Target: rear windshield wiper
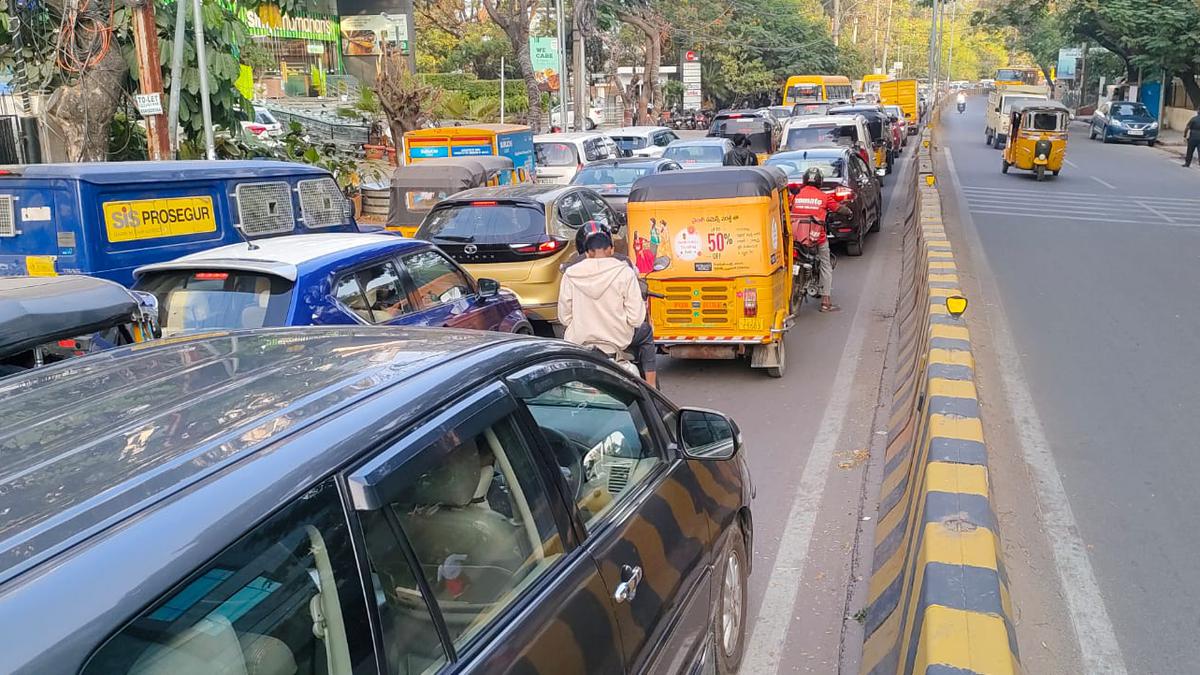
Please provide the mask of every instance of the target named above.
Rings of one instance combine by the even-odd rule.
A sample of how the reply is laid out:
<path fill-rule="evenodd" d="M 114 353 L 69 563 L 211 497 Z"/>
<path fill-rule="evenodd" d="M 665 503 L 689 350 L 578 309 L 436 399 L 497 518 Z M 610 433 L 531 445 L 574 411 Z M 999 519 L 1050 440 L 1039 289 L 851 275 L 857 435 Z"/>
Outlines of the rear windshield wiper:
<path fill-rule="evenodd" d="M 474 241 L 475 239 L 474 235 L 434 235 L 431 239 L 465 243 L 469 243 Z"/>

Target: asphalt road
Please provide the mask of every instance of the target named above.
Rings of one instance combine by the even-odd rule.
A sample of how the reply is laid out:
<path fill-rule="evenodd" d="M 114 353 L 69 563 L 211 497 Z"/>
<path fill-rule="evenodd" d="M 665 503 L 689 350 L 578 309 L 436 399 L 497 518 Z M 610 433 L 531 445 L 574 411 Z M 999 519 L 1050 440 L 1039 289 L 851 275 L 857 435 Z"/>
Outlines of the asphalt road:
<path fill-rule="evenodd" d="M 953 238 L 968 251 L 964 282 L 972 303 L 967 315 L 976 344 L 996 494 L 1018 615 L 1018 638 L 1028 672 L 1195 673 L 1200 659 L 1200 578 L 1195 573 L 1200 552 L 1194 526 L 1200 510 L 1200 414 L 1200 301 L 1200 170 L 1181 168 L 1178 158 L 1154 148 L 1089 141 L 1086 125 L 1072 125 L 1063 174 L 1038 184 L 1028 172 L 1000 173 L 1000 152 L 984 146 L 983 98 L 973 98 L 966 114 L 945 113 L 938 141 Z"/>
<path fill-rule="evenodd" d="M 843 311 L 832 314 L 818 314 L 816 301 L 804 304 L 794 328 L 786 337 L 788 366 L 784 378 L 774 380 L 744 361 L 677 360 L 660 357 L 660 383 L 677 403 L 717 408 L 732 415 L 743 431 L 757 495 L 754 505 L 754 555 L 750 589 L 749 647 L 741 672 L 759 674 L 779 672 L 857 672 L 862 642 L 861 625 L 853 615 L 862 608 L 878 488 L 869 486 L 875 472 L 868 453 L 874 443 L 883 444 L 886 415 L 877 423 L 875 417 L 899 280 L 900 222 L 906 212 L 905 199 L 892 199 L 892 190 L 911 163 L 914 142 L 884 186 L 885 214 L 881 232 L 868 236 L 863 257 L 838 256 L 832 299 Z M 703 132 L 683 132 L 684 137 Z"/>

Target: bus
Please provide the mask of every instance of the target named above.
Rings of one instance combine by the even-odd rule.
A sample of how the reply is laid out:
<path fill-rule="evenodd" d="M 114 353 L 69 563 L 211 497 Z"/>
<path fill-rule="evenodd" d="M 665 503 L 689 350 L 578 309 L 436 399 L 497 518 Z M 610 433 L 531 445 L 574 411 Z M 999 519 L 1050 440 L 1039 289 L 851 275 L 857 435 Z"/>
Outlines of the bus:
<path fill-rule="evenodd" d="M 798 103 L 852 101 L 853 89 L 850 79 L 843 76 L 813 75 L 790 76 L 784 85 L 782 105 L 792 105 Z"/>
<path fill-rule="evenodd" d="M 1019 66 L 1010 66 L 996 70 L 994 81 L 996 88 L 1005 85 L 1038 85 L 1042 83 L 1042 74 L 1039 68 Z"/>

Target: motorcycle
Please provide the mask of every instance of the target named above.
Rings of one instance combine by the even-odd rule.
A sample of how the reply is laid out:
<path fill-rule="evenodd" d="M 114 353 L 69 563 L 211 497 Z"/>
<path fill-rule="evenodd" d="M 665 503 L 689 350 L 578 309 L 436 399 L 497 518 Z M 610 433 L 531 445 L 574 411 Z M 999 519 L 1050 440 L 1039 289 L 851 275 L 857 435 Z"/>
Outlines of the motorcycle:
<path fill-rule="evenodd" d="M 966 106 L 966 102 L 959 102 L 957 105 L 958 112 L 961 114 L 965 111 Z"/>
<path fill-rule="evenodd" d="M 612 360 L 616 366 L 630 375 L 644 379 L 645 375 L 635 354 L 626 348 L 622 348 L 606 341 L 595 340 L 586 342 L 581 346 L 595 351 Z M 648 302 L 650 298 L 665 298 L 665 295 L 643 288 L 643 296 Z"/>
<path fill-rule="evenodd" d="M 818 245 L 815 237 L 809 236 L 800 241 L 793 241 L 793 287 L 791 303 L 793 313 L 797 312 L 802 304 L 807 298 L 819 296 L 822 285 L 820 266 L 818 258 Z M 823 227 L 811 215 L 808 219 L 808 227 Z M 836 267 L 836 258 L 831 251 L 830 256 L 831 267 Z"/>

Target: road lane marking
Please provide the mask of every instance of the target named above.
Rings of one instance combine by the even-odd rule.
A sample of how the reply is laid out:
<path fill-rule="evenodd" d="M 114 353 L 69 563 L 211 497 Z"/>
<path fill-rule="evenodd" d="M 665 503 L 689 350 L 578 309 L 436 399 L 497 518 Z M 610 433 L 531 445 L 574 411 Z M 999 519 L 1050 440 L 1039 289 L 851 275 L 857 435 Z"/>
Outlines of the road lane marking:
<path fill-rule="evenodd" d="M 1086 673 L 1127 674 L 1119 645 L 1065 489 L 1035 404 L 1024 377 L 1023 368 L 1008 326 L 1008 320 L 985 253 L 972 225 L 963 228 L 980 284 L 987 287 L 987 294 L 994 299 L 993 345 L 1018 441 L 1034 478 L 1041 520 L 1053 553 L 1063 595 L 1066 601 Z M 944 151 L 952 184 L 957 188 L 957 175 L 950 149 L 945 146 Z M 964 209 L 964 223 L 969 222 L 969 209 Z"/>
<path fill-rule="evenodd" d="M 1170 223 L 1174 225 L 1179 223 L 1171 217 L 1163 213 L 1152 205 L 1142 201 L 1137 201 L 1136 203 Z"/>
<path fill-rule="evenodd" d="M 1116 190 L 1116 187 L 1100 178 L 1095 176 L 1089 176 L 1089 177 L 1112 190 Z"/>
<path fill-rule="evenodd" d="M 1064 158 L 1064 162 L 1070 167 L 1078 169 L 1080 167 L 1070 160 Z"/>
<path fill-rule="evenodd" d="M 1125 200 L 1130 199 L 1148 199 L 1160 203 L 1200 204 L 1200 199 L 1194 198 L 1147 196 L 1134 195 L 1130 196 L 1119 196 L 1101 193 L 1059 192 L 1052 193 L 1055 198 L 1066 197 L 1113 199 Z M 1012 194 L 1016 196 L 1027 196 L 1032 197 L 1045 196 L 1044 192 L 1021 188 L 1006 188 L 979 186 L 962 185 L 962 192 L 969 193 Z"/>
<path fill-rule="evenodd" d="M 969 210 L 974 214 L 991 215 L 1025 218 L 1033 220 L 1041 219 L 1046 220 L 1056 219 L 1075 220 L 1093 222 L 1097 221 L 1097 216 L 1076 216 L 1053 214 L 1042 212 L 1022 212 L 973 208 Z M 1145 220 L 1130 220 L 1105 217 L 1101 219 L 1106 223 L 1117 224 L 1148 225 L 1173 227 L 1200 227 L 1200 221 L 1194 222 L 1161 222 Z"/>
<path fill-rule="evenodd" d="M 778 673 L 785 652 L 786 640 L 796 612 L 796 603 L 833 456 L 837 449 L 852 399 L 852 392 L 873 307 L 864 294 L 856 309 L 821 422 L 801 474 L 791 506 L 781 534 L 773 568 L 768 573 L 769 581 L 757 614 L 740 672 L 765 675 Z M 863 284 L 864 289 L 877 288 L 883 265 L 881 256 L 873 256 L 872 265 Z"/>

